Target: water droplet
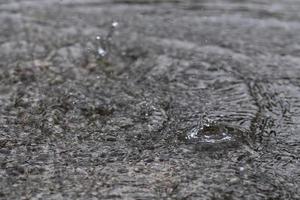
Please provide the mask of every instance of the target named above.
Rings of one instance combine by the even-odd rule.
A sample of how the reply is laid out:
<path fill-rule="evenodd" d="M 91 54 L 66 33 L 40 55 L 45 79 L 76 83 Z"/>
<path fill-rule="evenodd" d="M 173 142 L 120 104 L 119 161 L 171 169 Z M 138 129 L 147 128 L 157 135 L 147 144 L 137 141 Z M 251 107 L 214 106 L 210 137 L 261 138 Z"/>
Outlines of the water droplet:
<path fill-rule="evenodd" d="M 187 139 L 190 139 L 197 138 L 198 132 L 199 132 L 199 128 L 197 127 L 192 128 L 190 131 L 189 131 L 187 135 Z"/>
<path fill-rule="evenodd" d="M 113 21 L 115 22 L 112 22 L 111 26 L 112 24 L 112 27 L 116 28 L 119 24 L 117 21 Z"/>
<path fill-rule="evenodd" d="M 247 139 L 245 138 L 246 132 L 247 134 L 246 130 L 241 129 L 237 127 L 228 125 L 228 124 L 219 123 L 209 120 L 209 122 L 206 120 L 204 123 L 197 126 L 192 127 L 186 134 L 186 141 L 190 143 L 197 144 L 209 145 L 214 146 L 218 145 L 217 146 L 221 144 L 228 145 L 228 147 L 236 146 L 242 142 L 247 142 Z"/>
<path fill-rule="evenodd" d="M 199 142 L 206 143 L 219 143 L 232 140 L 232 136 L 225 128 L 216 126 L 213 124 L 205 124 L 201 127 L 195 127 L 190 130 L 187 135 L 187 139 L 194 140 L 198 140 Z"/>
<path fill-rule="evenodd" d="M 100 36 L 96 36 L 96 40 L 101 40 L 101 37 Z"/>
<path fill-rule="evenodd" d="M 103 48 L 99 47 L 97 51 L 99 56 L 104 57 L 106 54 L 107 53 Z"/>

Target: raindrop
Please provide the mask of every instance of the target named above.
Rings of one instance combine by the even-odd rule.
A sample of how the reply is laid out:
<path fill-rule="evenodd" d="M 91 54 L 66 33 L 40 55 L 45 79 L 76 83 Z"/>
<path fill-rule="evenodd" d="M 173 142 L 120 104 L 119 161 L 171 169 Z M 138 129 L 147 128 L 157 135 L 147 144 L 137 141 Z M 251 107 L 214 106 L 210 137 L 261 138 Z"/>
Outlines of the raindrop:
<path fill-rule="evenodd" d="M 112 27 L 116 28 L 119 24 L 117 21 L 113 21 L 112 23 Z"/>
<path fill-rule="evenodd" d="M 111 40 L 115 32 L 117 27 L 119 24 L 117 21 L 113 21 L 111 24 L 111 26 L 106 38 L 106 40 Z"/>
<path fill-rule="evenodd" d="M 111 24 L 110 28 L 105 36 L 103 37 L 99 35 L 96 35 L 95 39 L 97 40 L 96 54 L 102 59 L 102 58 L 107 56 L 111 51 L 112 47 L 112 38 L 114 34 L 116 29 L 119 24 L 117 21 L 113 21 Z"/>
<path fill-rule="evenodd" d="M 243 167 L 241 167 L 239 168 L 240 172 L 242 172 L 246 169 Z"/>
<path fill-rule="evenodd" d="M 198 133 L 199 131 L 198 127 L 195 127 L 193 128 L 189 131 L 187 135 L 187 139 L 190 139 L 197 138 Z"/>
<path fill-rule="evenodd" d="M 97 52 L 100 57 L 104 57 L 105 56 L 107 52 L 101 47 L 99 47 L 97 51 Z"/>
<path fill-rule="evenodd" d="M 227 145 L 228 147 L 233 146 L 235 146 L 244 142 L 248 143 L 247 136 L 245 136 L 249 133 L 245 130 L 241 128 L 239 128 L 235 126 L 231 126 L 228 124 L 215 122 L 215 121 L 206 119 L 206 120 L 198 125 L 193 127 L 188 131 L 186 133 L 185 138 L 188 143 L 199 144 L 214 146 L 222 145 Z"/>
<path fill-rule="evenodd" d="M 192 140 L 196 140 L 203 143 L 221 143 L 227 141 L 229 141 L 233 139 L 233 137 L 228 131 L 225 127 L 219 126 L 213 123 L 211 124 L 204 124 L 200 127 L 195 127 L 190 130 L 187 135 L 187 139 Z"/>

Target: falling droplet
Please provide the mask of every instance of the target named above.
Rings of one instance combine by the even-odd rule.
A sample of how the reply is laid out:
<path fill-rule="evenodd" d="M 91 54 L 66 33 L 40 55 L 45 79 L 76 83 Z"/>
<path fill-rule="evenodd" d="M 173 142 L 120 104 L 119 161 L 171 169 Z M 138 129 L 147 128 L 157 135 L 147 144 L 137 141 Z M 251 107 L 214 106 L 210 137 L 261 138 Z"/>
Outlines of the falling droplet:
<path fill-rule="evenodd" d="M 113 21 L 115 22 L 112 22 L 112 27 L 116 28 L 119 24 L 117 21 Z"/>
<path fill-rule="evenodd" d="M 106 54 L 107 53 L 103 48 L 99 47 L 97 53 L 98 51 L 98 55 L 102 57 L 104 57 Z"/>

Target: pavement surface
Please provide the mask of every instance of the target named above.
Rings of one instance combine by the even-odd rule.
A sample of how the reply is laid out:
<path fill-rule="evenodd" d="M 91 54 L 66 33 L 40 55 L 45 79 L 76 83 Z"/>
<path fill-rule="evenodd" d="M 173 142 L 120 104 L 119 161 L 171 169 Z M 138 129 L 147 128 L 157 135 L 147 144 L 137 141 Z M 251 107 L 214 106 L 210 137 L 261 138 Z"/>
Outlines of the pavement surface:
<path fill-rule="evenodd" d="M 300 34 L 300 1 L 294 0 L 215 0 L 211 1 L 171 0 L 15 0 L 0 0 L 0 199 L 189 199 L 300 199 Z"/>

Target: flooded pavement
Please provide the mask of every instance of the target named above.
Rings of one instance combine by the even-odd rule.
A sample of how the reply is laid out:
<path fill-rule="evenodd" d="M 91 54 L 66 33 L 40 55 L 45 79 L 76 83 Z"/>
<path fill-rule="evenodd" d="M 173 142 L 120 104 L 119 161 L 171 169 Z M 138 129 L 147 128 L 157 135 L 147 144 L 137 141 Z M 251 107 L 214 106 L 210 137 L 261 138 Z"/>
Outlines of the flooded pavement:
<path fill-rule="evenodd" d="M 84 0 L 29 0 L 17 1 L 1 0 L 0 8 L 0 199 L 299 199 L 300 169 L 299 157 L 300 151 L 300 4 L 297 0 L 277 1 L 264 0 L 254 1 L 222 0 L 210 1 L 172 0 Z"/>

